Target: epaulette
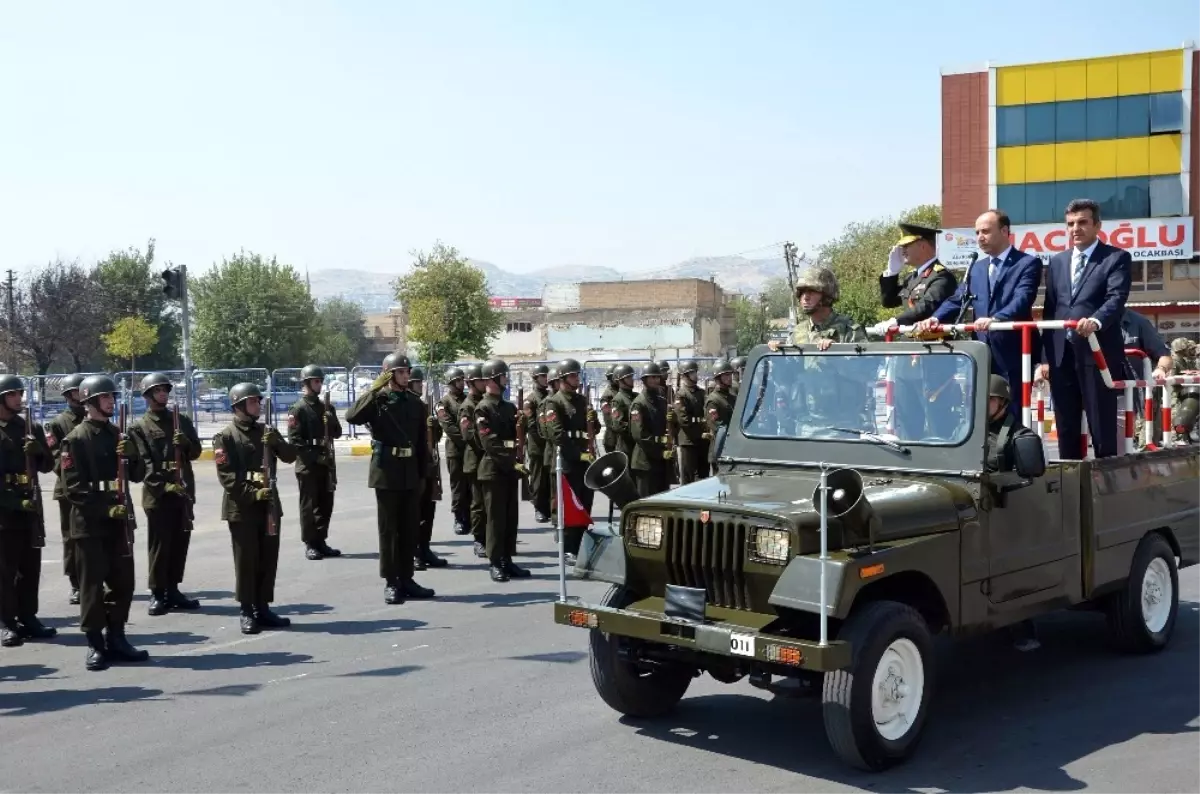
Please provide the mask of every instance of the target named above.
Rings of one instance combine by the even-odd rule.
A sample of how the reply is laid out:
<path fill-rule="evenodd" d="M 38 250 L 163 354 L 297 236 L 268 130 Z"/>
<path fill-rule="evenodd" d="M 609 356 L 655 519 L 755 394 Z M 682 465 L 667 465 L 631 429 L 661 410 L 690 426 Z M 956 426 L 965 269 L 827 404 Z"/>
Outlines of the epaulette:
<path fill-rule="evenodd" d="M 935 262 L 932 269 L 935 272 L 941 272 L 947 269 L 940 263 Z"/>

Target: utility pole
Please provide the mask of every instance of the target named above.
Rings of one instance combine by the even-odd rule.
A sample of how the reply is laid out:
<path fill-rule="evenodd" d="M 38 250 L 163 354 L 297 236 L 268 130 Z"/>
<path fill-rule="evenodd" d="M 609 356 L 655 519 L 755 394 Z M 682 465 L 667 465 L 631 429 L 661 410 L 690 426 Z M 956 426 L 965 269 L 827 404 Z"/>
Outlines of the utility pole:
<path fill-rule="evenodd" d="M 15 275 L 13 269 L 8 269 L 6 283 L 7 293 L 8 345 L 5 364 L 8 372 L 15 374 L 18 370 L 16 359 L 14 327 L 15 320 L 14 293 Z"/>
<path fill-rule="evenodd" d="M 168 268 L 161 273 L 164 283 L 163 292 L 170 299 L 180 300 L 181 310 L 182 350 L 184 379 L 185 401 L 189 414 L 195 417 L 195 407 L 193 391 L 193 374 L 190 350 L 189 302 L 186 265 L 180 265 L 174 268 Z"/>
<path fill-rule="evenodd" d="M 787 331 L 789 340 L 794 332 L 797 317 L 796 296 L 795 292 L 798 275 L 797 248 L 793 243 L 787 241 L 784 245 L 784 255 L 787 272 L 790 293 L 789 300 L 789 313 Z"/>

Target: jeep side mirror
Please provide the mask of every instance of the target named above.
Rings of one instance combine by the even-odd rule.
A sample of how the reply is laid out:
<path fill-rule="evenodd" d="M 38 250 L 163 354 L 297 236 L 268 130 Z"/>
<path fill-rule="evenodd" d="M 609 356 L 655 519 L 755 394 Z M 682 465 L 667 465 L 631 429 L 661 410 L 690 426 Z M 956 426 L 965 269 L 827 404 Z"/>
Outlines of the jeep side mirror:
<path fill-rule="evenodd" d="M 1043 475 L 1046 469 L 1046 463 L 1045 450 L 1041 438 L 1036 435 L 1024 435 L 1013 438 L 1012 447 L 1012 452 L 1015 470 L 1019 476 L 1025 479 L 1034 479 Z"/>

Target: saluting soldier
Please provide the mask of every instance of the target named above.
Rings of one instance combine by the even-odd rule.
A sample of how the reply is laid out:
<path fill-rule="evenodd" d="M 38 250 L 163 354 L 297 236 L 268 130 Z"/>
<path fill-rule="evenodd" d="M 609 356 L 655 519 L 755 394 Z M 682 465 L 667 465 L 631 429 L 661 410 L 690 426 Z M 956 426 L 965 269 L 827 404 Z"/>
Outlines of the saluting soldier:
<path fill-rule="evenodd" d="M 709 442 L 705 435 L 705 413 L 704 409 L 705 395 L 698 385 L 699 364 L 694 360 L 687 360 L 679 367 L 680 383 L 673 408 L 679 427 L 676 443 L 679 451 L 680 483 L 687 484 L 709 476 L 708 453 Z"/>
<path fill-rule="evenodd" d="M 36 513 L 40 508 L 33 492 L 34 484 L 27 476 L 27 462 L 31 461 L 38 472 L 47 473 L 53 469 L 54 461 L 40 426 L 27 427 L 20 409 L 26 386 L 17 375 L 2 375 L 0 379 L 0 472 L 3 476 L 0 482 L 0 646 L 13 647 L 21 646 L 26 639 L 44 639 L 56 636 L 56 630 L 43 625 L 37 617 L 43 538 L 37 526 L 42 517 Z"/>
<path fill-rule="evenodd" d="M 170 609 L 193 610 L 200 607 L 199 601 L 186 596 L 178 589 L 184 578 L 194 513 L 195 485 L 191 462 L 199 458 L 203 448 L 191 419 L 180 412 L 179 431 L 175 432 L 173 412 L 166 409 L 172 386 L 169 376 L 162 372 L 152 372 L 143 377 L 140 387 L 147 409 L 146 413 L 129 428 L 130 439 L 136 444 L 139 458 L 144 461 L 145 469 L 142 491 L 142 505 L 146 514 L 149 564 L 148 581 L 150 596 L 148 615 L 155 616 L 166 614 Z M 176 448 L 182 453 L 182 473 L 176 468 Z"/>
<path fill-rule="evenodd" d="M 454 534 L 463 535 L 470 533 L 471 484 L 469 476 L 464 473 L 464 459 L 466 444 L 459 423 L 460 407 L 465 397 L 463 388 L 465 373 L 461 368 L 453 367 L 445 372 L 444 381 L 447 386 L 446 392 L 439 401 L 436 410 L 438 422 L 446 439 L 445 456 L 451 491 L 451 508 L 454 519 Z"/>
<path fill-rule="evenodd" d="M 80 591 L 81 627 L 88 642 L 87 670 L 105 670 L 111 661 L 141 662 L 149 658 L 148 652 L 132 647 L 125 635 L 135 584 L 133 543 L 126 526 L 130 508 L 118 498 L 119 458 L 125 458 L 126 489 L 129 482 L 141 482 L 145 467 L 132 440 L 121 439 L 117 426 L 112 421 L 118 387 L 108 375 L 91 375 L 80 383 L 80 398 L 86 410 L 86 419 L 58 444 L 65 497 L 71 504 L 71 535 L 75 545 Z"/>
<path fill-rule="evenodd" d="M 601 416 L 603 431 L 601 442 L 606 453 L 615 450 L 615 440 L 611 426 L 611 403 L 618 390 L 614 375 L 618 365 L 614 363 L 608 367 L 605 374 L 606 384 L 599 398 Z"/>
<path fill-rule="evenodd" d="M 633 403 L 636 397 L 633 384 L 634 371 L 631 365 L 621 363 L 614 371 L 614 380 L 617 390 L 613 398 L 610 410 L 610 420 L 613 436 L 614 450 L 623 452 L 627 458 L 632 459 L 634 443 L 630 430 L 630 416 Z"/>
<path fill-rule="evenodd" d="M 483 394 L 482 364 L 470 364 L 465 371 L 468 389 L 467 395 L 460 405 L 458 418 L 459 428 L 466 445 L 463 461 L 464 474 L 469 478 L 471 493 L 469 520 L 470 531 L 474 539 L 473 551 L 476 557 L 486 558 L 486 510 L 482 488 L 478 478 L 478 467 L 482 454 L 482 449 L 474 429 L 474 411 Z"/>
<path fill-rule="evenodd" d="M 564 479 L 589 516 L 594 502 L 594 492 L 584 484 L 584 475 L 594 456 L 588 449 L 590 423 L 595 427 L 597 417 L 588 400 L 580 391 L 582 366 L 576 359 L 566 359 L 559 363 L 557 370 L 561 379 L 559 392 L 548 399 L 545 416 L 547 427 L 556 447 L 556 459 L 561 452 Z M 586 527 L 567 527 L 564 536 L 564 551 L 571 561 L 578 553 Z"/>
<path fill-rule="evenodd" d="M 667 417 L 668 408 L 663 391 L 661 371 L 658 365 L 652 362 L 644 367 L 642 375 L 643 389 L 633 401 L 630 411 L 629 426 L 634 445 L 630 471 L 640 497 L 645 497 L 668 490 L 669 478 L 668 468 L 672 463 L 673 452 L 666 449 Z"/>
<path fill-rule="evenodd" d="M 441 498 L 441 478 L 440 463 L 437 452 L 442 436 L 440 424 L 432 414 L 426 413 L 427 434 L 434 452 L 430 462 L 430 475 L 425 481 L 422 491 L 419 524 L 416 545 L 413 551 L 414 570 L 423 571 L 431 567 L 446 567 L 449 563 L 431 550 L 433 524 L 436 512 L 437 500 Z M 414 367 L 410 374 L 409 389 L 422 401 L 422 411 L 426 412 L 424 395 L 425 383 L 425 374 L 422 368 Z"/>
<path fill-rule="evenodd" d="M 516 458 L 517 408 L 502 397 L 508 380 L 508 366 L 501 359 L 491 359 L 481 367 L 486 393 L 475 408 L 474 423 L 483 451 L 478 470 L 478 477 L 484 492 L 487 518 L 487 540 L 486 547 L 491 579 L 498 582 L 531 576 L 531 572 L 516 565 L 513 559 L 516 553 L 519 518 L 519 478 L 528 474 L 528 468 Z"/>
<path fill-rule="evenodd" d="M 223 493 L 221 518 L 228 523 L 231 535 L 236 580 L 235 595 L 241 606 L 240 628 L 243 634 L 257 634 L 263 628 L 282 628 L 290 625 L 290 619 L 278 615 L 269 608 L 273 601 L 280 545 L 280 534 L 283 511 L 277 491 L 271 486 L 277 474 L 273 466 L 269 479 L 263 472 L 264 455 L 268 446 L 276 458 L 275 462 L 293 463 L 297 458 L 298 449 L 284 439 L 275 428 L 258 422 L 262 409 L 262 392 L 254 383 L 239 383 L 230 389 L 229 398 L 233 414 L 233 421 L 213 437 L 214 460 Z"/>
<path fill-rule="evenodd" d="M 70 587 L 69 604 L 78 605 L 80 601 L 78 575 L 76 564 L 75 545 L 70 532 L 71 505 L 65 496 L 59 461 L 60 443 L 85 417 L 85 410 L 79 399 L 79 387 L 85 376 L 81 374 L 70 374 L 62 380 L 61 393 L 67 406 L 43 427 L 47 442 L 54 456 L 55 483 L 53 497 L 59 503 L 60 525 L 63 547 L 63 573 L 68 578 Z"/>
<path fill-rule="evenodd" d="M 529 488 L 537 522 L 544 523 L 550 521 L 551 469 L 546 465 L 545 456 L 546 442 L 542 435 L 539 418 L 541 403 L 551 395 L 548 386 L 549 367 L 542 363 L 535 368 L 533 378 L 534 384 L 521 407 L 522 414 L 519 419 L 524 425 Z"/>
<path fill-rule="evenodd" d="M 315 561 L 340 556 L 340 550 L 330 547 L 327 542 L 337 480 L 336 463 L 326 443 L 326 434 L 335 439 L 340 438 L 343 432 L 333 404 L 326 407 L 320 396 L 324 387 L 325 373 L 318 365 L 306 365 L 300 373 L 302 395 L 288 410 L 288 442 L 298 449 L 294 468 L 298 483 L 301 538 L 306 547 L 306 558 Z"/>
<path fill-rule="evenodd" d="M 715 454 L 717 450 L 715 442 L 719 428 L 730 424 L 736 399 L 732 393 L 733 366 L 731 362 L 724 358 L 714 361 L 713 372 L 714 389 L 707 394 L 704 405 L 706 424 L 704 438 L 711 445 L 708 459 L 714 471 L 716 470 Z"/>
<path fill-rule="evenodd" d="M 372 454 L 369 466 L 368 486 L 375 490 L 378 516 L 380 575 L 385 581 L 384 601 L 389 604 L 403 604 L 406 598 L 432 598 L 435 594 L 432 589 L 420 586 L 413 578 L 413 550 L 417 542 L 423 481 L 430 475 L 425 412 L 420 399 L 407 389 L 411 366 L 408 358 L 400 353 L 391 353 L 384 359 L 381 373 L 367 392 L 360 396 L 346 414 L 347 423 L 370 426 Z"/>
<path fill-rule="evenodd" d="M 558 503 L 556 462 L 557 448 L 552 431 L 547 423 L 546 412 L 550 404 L 550 399 L 557 395 L 561 387 L 561 379 L 556 366 L 549 368 L 547 377 L 548 395 L 538 404 L 538 428 L 544 442 L 543 449 L 543 464 L 547 471 L 551 482 L 549 499 L 550 515 L 550 522 L 557 527 L 557 511 Z"/>

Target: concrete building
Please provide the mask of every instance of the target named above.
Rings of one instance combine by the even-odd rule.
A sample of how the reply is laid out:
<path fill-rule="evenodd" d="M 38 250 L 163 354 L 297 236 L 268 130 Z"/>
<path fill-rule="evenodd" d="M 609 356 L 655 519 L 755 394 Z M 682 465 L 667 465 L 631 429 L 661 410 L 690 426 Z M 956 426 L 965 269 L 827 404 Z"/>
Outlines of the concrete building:
<path fill-rule="evenodd" d="M 405 350 L 407 345 L 407 317 L 402 307 L 391 307 L 387 312 L 366 314 L 364 318 L 366 334 L 370 344 L 368 356 L 368 361 L 375 363 L 379 362 L 389 353 Z"/>

